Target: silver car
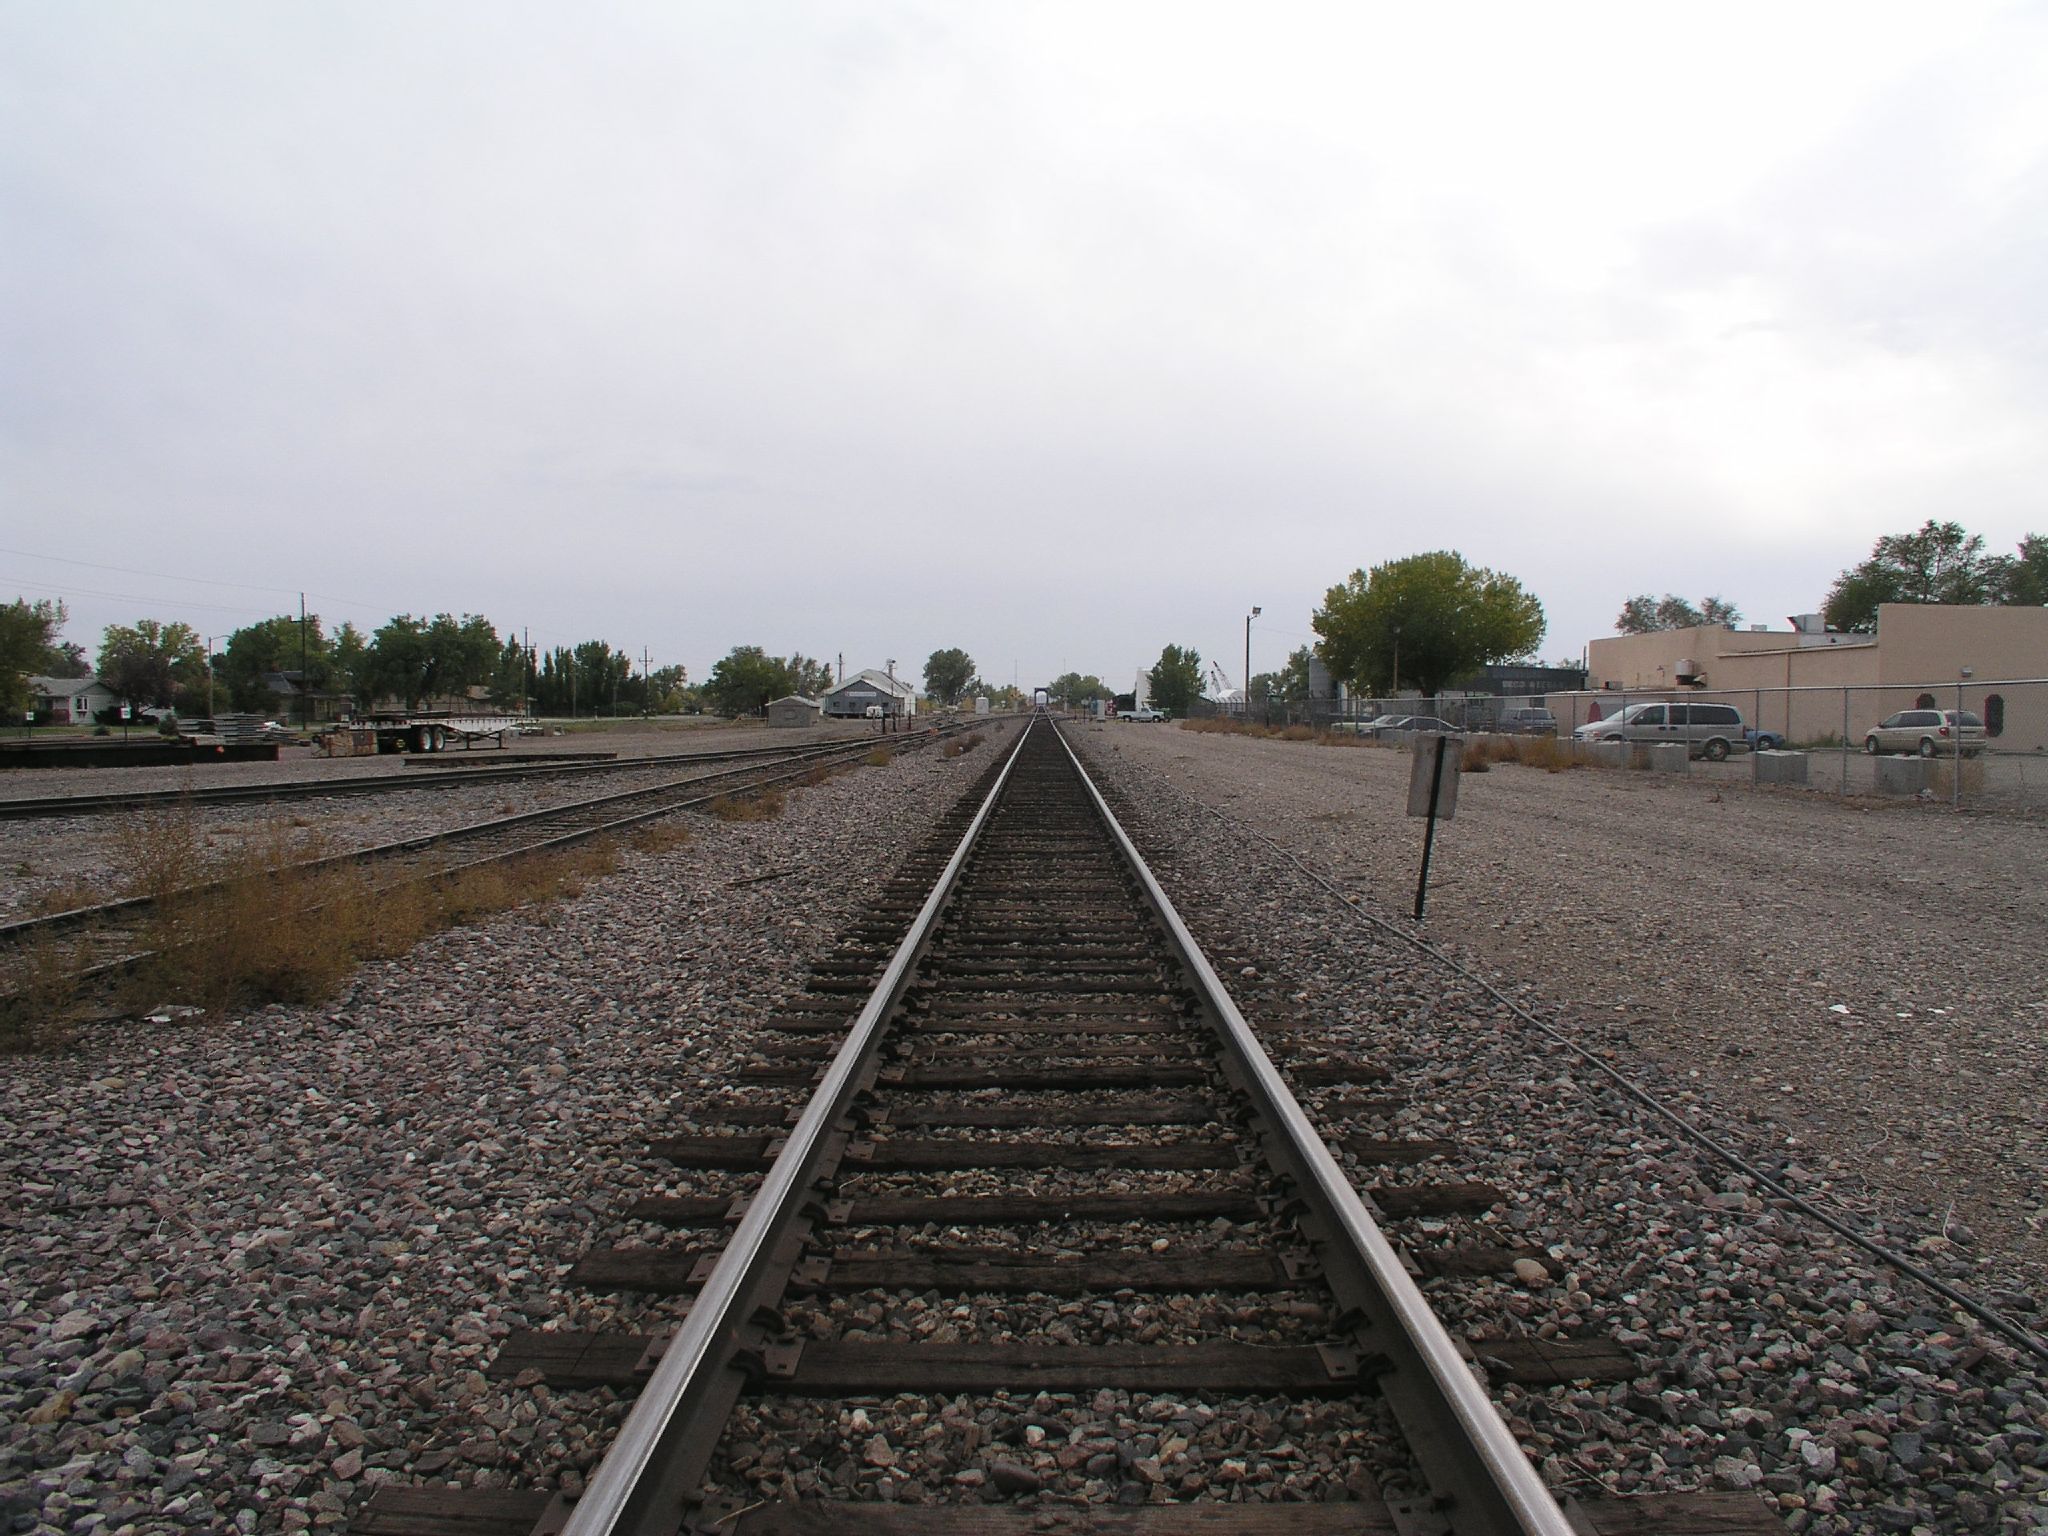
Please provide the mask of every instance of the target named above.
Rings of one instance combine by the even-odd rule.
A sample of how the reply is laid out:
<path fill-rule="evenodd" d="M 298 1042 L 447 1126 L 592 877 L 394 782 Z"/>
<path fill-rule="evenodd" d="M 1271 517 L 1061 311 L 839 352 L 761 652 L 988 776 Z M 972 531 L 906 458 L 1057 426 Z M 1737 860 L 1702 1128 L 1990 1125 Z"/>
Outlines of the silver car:
<path fill-rule="evenodd" d="M 1731 705 L 1710 703 L 1648 702 L 1629 705 L 1614 716 L 1582 725 L 1573 733 L 1576 741 L 1677 742 L 1686 744 L 1690 754 L 1714 761 L 1725 759 L 1733 749 L 1749 745 L 1746 727 L 1740 712 Z"/>
<path fill-rule="evenodd" d="M 1897 711 L 1866 732 L 1864 751 L 1871 755 L 1888 752 L 1913 753 L 1926 757 L 1960 754 L 1971 757 L 1983 751 L 1986 734 L 1983 720 L 1971 711 L 1916 709 Z"/>

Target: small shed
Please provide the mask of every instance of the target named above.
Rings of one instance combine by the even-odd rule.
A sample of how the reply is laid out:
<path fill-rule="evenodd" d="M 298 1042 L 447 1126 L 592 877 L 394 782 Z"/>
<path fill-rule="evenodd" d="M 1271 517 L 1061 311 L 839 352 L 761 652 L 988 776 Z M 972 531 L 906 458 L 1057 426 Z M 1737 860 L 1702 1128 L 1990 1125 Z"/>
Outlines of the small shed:
<path fill-rule="evenodd" d="M 791 695 L 769 702 L 765 707 L 769 727 L 803 727 L 815 725 L 821 720 L 823 706 L 821 701 L 799 695 Z"/>

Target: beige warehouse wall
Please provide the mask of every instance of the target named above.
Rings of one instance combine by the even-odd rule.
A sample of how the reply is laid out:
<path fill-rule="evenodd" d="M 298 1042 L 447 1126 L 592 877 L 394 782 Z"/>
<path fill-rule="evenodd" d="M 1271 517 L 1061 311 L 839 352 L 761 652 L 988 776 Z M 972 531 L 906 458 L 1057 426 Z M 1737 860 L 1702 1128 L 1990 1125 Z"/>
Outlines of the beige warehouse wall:
<path fill-rule="evenodd" d="M 2048 609 L 1887 604 L 1881 608 L 1877 636 L 1839 635 L 1803 645 L 1795 635 L 1699 628 L 1593 641 L 1589 647 L 1589 682 L 1616 686 L 1598 693 L 1554 696 L 1550 703 L 1566 733 L 1588 719 L 1593 706 L 1608 716 L 1627 698 L 1698 698 L 1733 703 L 1749 723 L 1804 743 L 1846 738 L 1855 745 L 1878 720 L 1933 693 L 1940 708 L 1962 707 L 1989 717 L 1992 694 L 2004 701 L 2004 731 L 1992 745 L 1997 751 L 2048 752 L 2048 686 L 2014 687 L 2010 680 L 2048 678 Z M 1709 685 L 1698 690 L 1674 686 L 1680 661 L 1697 661 Z"/>

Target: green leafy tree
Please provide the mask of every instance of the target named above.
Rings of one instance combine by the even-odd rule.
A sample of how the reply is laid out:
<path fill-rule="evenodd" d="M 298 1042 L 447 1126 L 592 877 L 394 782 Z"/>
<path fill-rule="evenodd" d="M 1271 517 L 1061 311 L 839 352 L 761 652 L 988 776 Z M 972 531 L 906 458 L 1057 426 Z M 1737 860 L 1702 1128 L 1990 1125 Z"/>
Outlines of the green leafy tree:
<path fill-rule="evenodd" d="M 300 617 L 287 613 L 235 630 L 214 662 L 216 682 L 226 687 L 232 707 L 240 712 L 270 709 L 274 698 L 263 686 L 266 673 L 301 671 L 302 656 L 310 687 L 327 688 L 332 671 L 332 647 L 324 635 L 318 615 L 307 615 L 302 636 Z"/>
<path fill-rule="evenodd" d="M 1869 557 L 1839 574 L 1822 607 L 1827 624 L 1845 632 L 1874 633 L 1881 603 L 1977 605 L 1993 601 L 2008 564 L 1984 553 L 1984 539 L 1953 522 L 1938 523 L 1931 519 L 1915 532 L 1878 538 Z"/>
<path fill-rule="evenodd" d="M 950 704 L 957 700 L 974 675 L 974 661 L 963 649 L 951 648 L 934 651 L 925 664 L 923 674 L 926 693 L 939 702 Z"/>
<path fill-rule="evenodd" d="M 330 684 L 334 689 L 351 695 L 359 705 L 367 706 L 373 694 L 370 664 L 369 640 L 353 623 L 345 621 L 334 637 L 330 649 Z"/>
<path fill-rule="evenodd" d="M 460 619 L 443 612 L 430 621 L 399 614 L 376 631 L 367 648 L 366 671 L 370 694 L 398 699 L 410 710 L 428 699 L 459 699 L 469 688 L 490 683 L 502 649 L 494 625 L 481 616 L 465 615 Z"/>
<path fill-rule="evenodd" d="M 104 683 L 121 699 L 133 705 L 156 707 L 178 704 L 187 709 L 203 702 L 206 683 L 206 655 L 201 639 L 190 626 L 178 621 L 167 623 L 144 618 L 132 626 L 109 626 L 104 632 L 96 671 Z"/>
<path fill-rule="evenodd" d="M 1185 714 L 1202 688 L 1202 660 L 1195 650 L 1167 644 L 1152 667 L 1149 696 L 1153 705 L 1175 714 Z"/>
<path fill-rule="evenodd" d="M 1344 584 L 1331 588 L 1312 621 L 1326 665 L 1352 687 L 1376 693 L 1398 691 L 1404 679 L 1431 695 L 1448 681 L 1484 664 L 1532 656 L 1546 629 L 1541 603 L 1511 576 L 1468 565 L 1456 551 L 1436 551 L 1353 572 Z"/>
<path fill-rule="evenodd" d="M 1717 595 L 1706 597 L 1698 607 L 1681 597 L 1667 593 L 1659 600 L 1646 593 L 1632 597 L 1625 602 L 1615 622 L 1616 631 L 1627 636 L 1709 625 L 1733 625 L 1741 620 L 1740 610 Z"/>
<path fill-rule="evenodd" d="M 1305 646 L 1297 649 L 1289 655 L 1286 665 L 1278 672 L 1261 673 L 1253 677 L 1247 695 L 1254 704 L 1264 705 L 1275 701 L 1291 704 L 1305 703 L 1308 697 L 1311 650 Z"/>
<path fill-rule="evenodd" d="M 829 668 L 822 683 L 815 669 L 823 666 L 797 654 L 785 660 L 771 657 L 760 646 L 738 646 L 717 662 L 700 691 L 708 708 L 731 717 L 758 713 L 769 701 L 796 693 L 814 692 L 829 683 Z"/>
<path fill-rule="evenodd" d="M 1070 671 L 1053 680 L 1047 687 L 1049 699 L 1064 706 L 1076 705 L 1093 698 L 1111 698 L 1115 693 L 1098 676 Z"/>
<path fill-rule="evenodd" d="M 11 716 L 25 714 L 30 702 L 26 679 L 31 675 L 74 676 L 81 674 L 46 671 L 47 662 L 60 645 L 59 632 L 67 616 L 63 603 L 48 598 L 32 602 L 19 598 L 0 609 L 0 711 Z"/>
<path fill-rule="evenodd" d="M 2017 557 L 2002 558 L 1999 563 L 1995 601 L 2002 604 L 2016 606 L 2048 606 L 2048 536 L 2029 534 L 2020 540 Z"/>

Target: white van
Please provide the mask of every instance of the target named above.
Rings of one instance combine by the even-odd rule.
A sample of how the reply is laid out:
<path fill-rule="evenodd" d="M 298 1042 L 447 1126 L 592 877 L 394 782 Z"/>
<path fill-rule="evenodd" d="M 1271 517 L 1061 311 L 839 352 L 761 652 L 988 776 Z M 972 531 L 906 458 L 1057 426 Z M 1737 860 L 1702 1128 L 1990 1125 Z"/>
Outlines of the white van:
<path fill-rule="evenodd" d="M 1575 741 L 1684 742 L 1692 755 L 1718 761 L 1726 758 L 1733 749 L 1748 747 L 1743 718 L 1735 707 L 1727 704 L 1658 702 L 1631 704 L 1614 716 L 1580 726 L 1574 733 Z"/>

